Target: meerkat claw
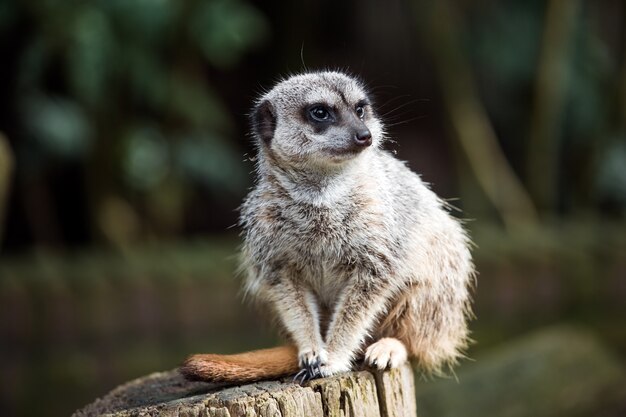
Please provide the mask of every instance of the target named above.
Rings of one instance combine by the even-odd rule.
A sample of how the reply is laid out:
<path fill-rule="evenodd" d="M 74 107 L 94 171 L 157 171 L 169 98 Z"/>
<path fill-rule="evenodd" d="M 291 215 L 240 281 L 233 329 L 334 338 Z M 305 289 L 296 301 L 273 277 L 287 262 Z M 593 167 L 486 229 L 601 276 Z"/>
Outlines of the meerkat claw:
<path fill-rule="evenodd" d="M 321 367 L 324 362 L 323 359 L 316 355 L 303 355 L 300 363 L 303 370 L 297 374 L 299 378 L 302 371 L 306 371 L 306 380 L 309 380 L 321 377 Z"/>
<path fill-rule="evenodd" d="M 307 379 L 312 379 L 316 378 L 320 376 L 320 370 L 321 362 L 318 357 L 316 359 L 310 362 L 305 365 L 305 369 L 307 370 L 309 378 Z"/>
<path fill-rule="evenodd" d="M 307 370 L 303 375 L 299 383 L 301 385 L 305 382 L 311 379 L 311 376 L 309 372 Z"/>
<path fill-rule="evenodd" d="M 316 363 L 314 368 L 315 372 L 314 377 L 315 378 L 321 377 L 321 365 L 318 361 L 318 363 Z"/>
<path fill-rule="evenodd" d="M 308 373 L 307 369 L 302 369 L 293 377 L 293 381 L 294 383 L 298 383 L 299 378 L 300 380 L 299 384 L 301 384 L 304 382 L 308 375 Z"/>

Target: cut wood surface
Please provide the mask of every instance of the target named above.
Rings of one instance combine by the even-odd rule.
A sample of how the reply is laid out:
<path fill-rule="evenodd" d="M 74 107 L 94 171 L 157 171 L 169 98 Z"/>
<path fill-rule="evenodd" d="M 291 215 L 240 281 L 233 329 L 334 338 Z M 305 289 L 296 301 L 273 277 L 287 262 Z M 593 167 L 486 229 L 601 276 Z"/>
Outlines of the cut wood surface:
<path fill-rule="evenodd" d="M 301 386 L 289 380 L 258 382 L 240 386 L 228 386 L 199 382 L 187 382 L 176 370 L 152 374 L 127 383 L 115 389 L 108 394 L 74 413 L 76 417 L 101 415 L 116 416 L 135 416 L 270 417 L 397 417 L 401 416 L 414 417 L 416 412 L 413 371 L 408 363 L 399 368 L 381 373 L 373 373 L 366 371 L 354 372 L 308 382 Z"/>

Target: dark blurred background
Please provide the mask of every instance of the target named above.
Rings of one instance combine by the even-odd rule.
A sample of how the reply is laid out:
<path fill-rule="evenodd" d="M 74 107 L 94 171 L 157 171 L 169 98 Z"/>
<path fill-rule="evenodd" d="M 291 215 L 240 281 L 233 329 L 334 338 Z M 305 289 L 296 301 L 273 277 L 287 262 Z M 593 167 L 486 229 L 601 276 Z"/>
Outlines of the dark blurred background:
<path fill-rule="evenodd" d="M 173 368 L 190 352 L 234 352 L 278 343 L 264 319 L 240 299 L 236 275 L 237 208 L 253 181 L 253 147 L 248 133 L 247 114 L 255 97 L 282 76 L 307 69 L 344 69 L 364 79 L 393 139 L 387 146 L 460 210 L 476 244 L 474 255 L 480 272 L 475 298 L 474 344 L 454 379 L 423 380 L 417 388 L 420 416 L 531 416 L 626 415 L 626 38 L 626 4 L 619 0 L 333 1 L 299 2 L 228 0 L 95 0 L 91 1 L 3 0 L 0 9 L 0 416 L 66 415 L 124 381 L 151 372 Z"/>

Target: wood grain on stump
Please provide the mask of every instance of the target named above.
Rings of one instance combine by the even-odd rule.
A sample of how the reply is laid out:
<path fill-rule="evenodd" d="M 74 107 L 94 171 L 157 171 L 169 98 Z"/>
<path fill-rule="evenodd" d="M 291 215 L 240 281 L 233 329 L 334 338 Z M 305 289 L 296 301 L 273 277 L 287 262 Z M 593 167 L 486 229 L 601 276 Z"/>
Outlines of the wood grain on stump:
<path fill-rule="evenodd" d="M 413 373 L 410 365 L 406 364 L 397 369 L 380 373 L 364 371 L 342 374 L 334 377 L 315 380 L 301 386 L 288 380 L 259 382 L 235 387 L 207 383 L 186 381 L 176 370 L 152 374 L 124 384 L 75 413 L 75 417 L 102 415 L 121 417 L 127 416 L 243 417 L 415 417 L 416 412 Z"/>

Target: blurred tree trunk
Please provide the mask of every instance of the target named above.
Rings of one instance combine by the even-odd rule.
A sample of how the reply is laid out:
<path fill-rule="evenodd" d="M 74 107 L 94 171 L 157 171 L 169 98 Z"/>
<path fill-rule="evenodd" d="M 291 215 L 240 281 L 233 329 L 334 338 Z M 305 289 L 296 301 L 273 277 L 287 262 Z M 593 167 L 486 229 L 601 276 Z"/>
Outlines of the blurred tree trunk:
<path fill-rule="evenodd" d="M 619 78 L 617 82 L 617 87 L 619 96 L 618 99 L 618 117 L 617 124 L 620 132 L 626 132 L 626 29 L 624 27 L 622 37 L 622 55 L 619 74 Z M 623 21 L 626 25 L 626 7 L 624 7 Z"/>
<path fill-rule="evenodd" d="M 522 184 L 505 158 L 484 108 L 479 99 L 471 73 L 471 69 L 462 51 L 459 39 L 461 23 L 448 0 L 440 0 L 436 2 L 413 1 L 415 12 L 418 20 L 418 25 L 425 28 L 423 38 L 428 44 L 436 64 L 443 94 L 444 103 L 460 147 L 465 155 L 478 183 L 500 215 L 506 227 L 510 228 L 536 222 L 536 213 L 533 204 Z"/>
<path fill-rule="evenodd" d="M 26 219 L 32 233 L 35 246 L 44 247 L 48 249 L 57 248 L 62 248 L 64 245 L 63 237 L 58 218 L 58 213 L 55 206 L 53 197 L 50 191 L 50 187 L 43 175 L 36 175 L 22 180 L 21 189 L 26 191 L 21 194 Z"/>
<path fill-rule="evenodd" d="M 575 26 L 581 0 L 550 0 L 547 7 L 535 88 L 534 104 L 531 117 L 526 172 L 530 192 L 540 211 L 552 212 L 556 209 L 558 193 L 559 153 L 559 143 L 561 139 L 561 118 L 567 85 L 567 69 L 570 52 L 570 43 Z"/>
<path fill-rule="evenodd" d="M 0 132 L 0 243 L 1 245 L 4 231 L 4 224 L 7 208 L 9 191 L 14 165 L 13 155 L 9 146 L 8 141 L 4 135 Z"/>

